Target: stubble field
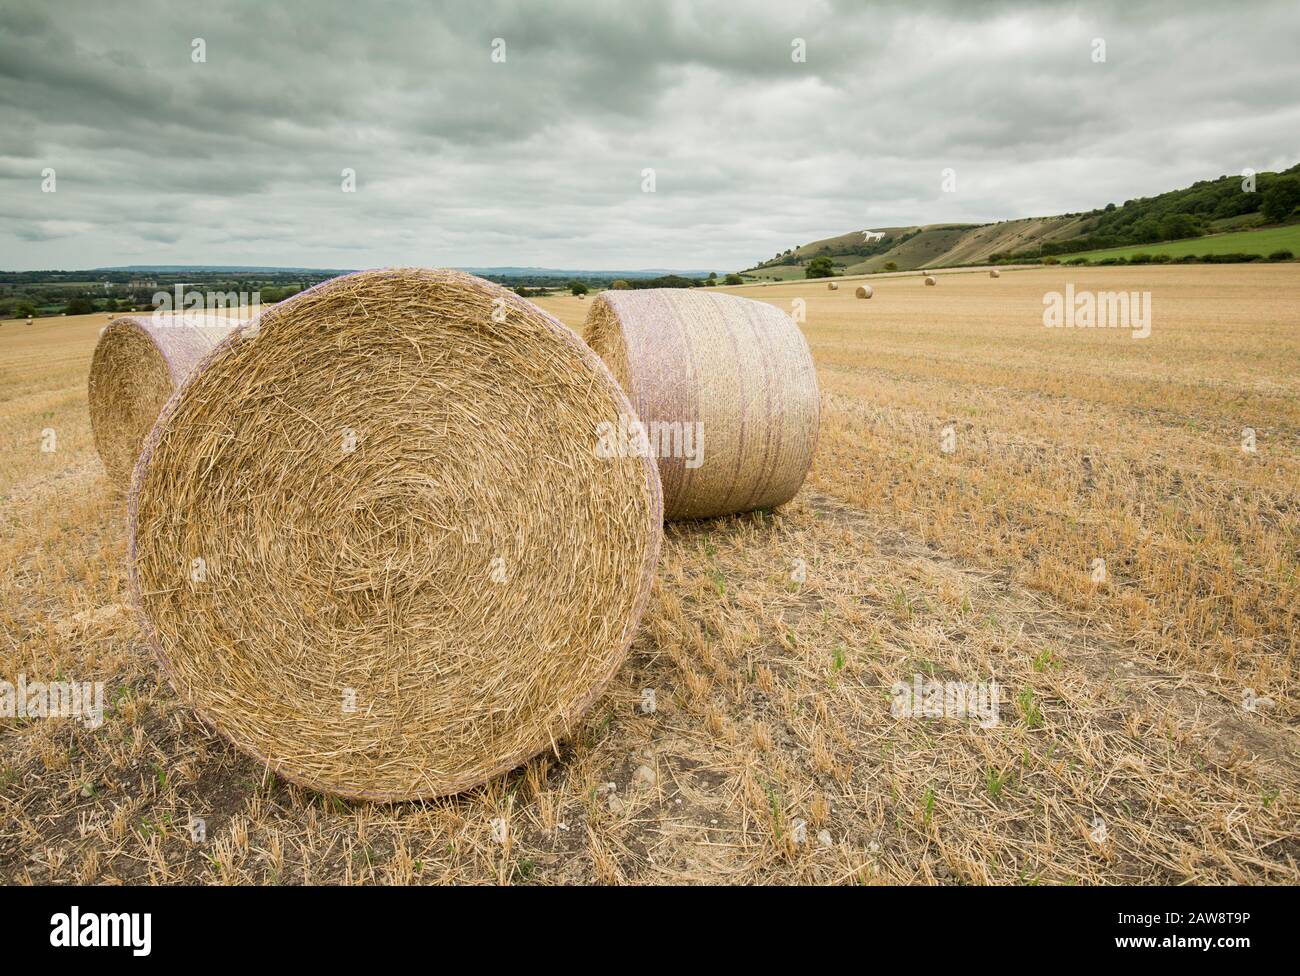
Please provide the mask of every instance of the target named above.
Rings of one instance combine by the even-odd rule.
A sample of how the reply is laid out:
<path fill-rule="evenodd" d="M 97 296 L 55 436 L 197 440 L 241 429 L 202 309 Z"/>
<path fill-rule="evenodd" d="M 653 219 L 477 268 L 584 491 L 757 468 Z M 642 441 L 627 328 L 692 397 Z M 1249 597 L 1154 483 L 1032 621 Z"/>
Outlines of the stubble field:
<path fill-rule="evenodd" d="M 102 316 L 0 324 L 0 678 L 105 682 L 110 714 L 96 731 L 70 720 L 4 720 L 0 728 L 0 881 L 213 882 L 1296 883 L 1300 878 L 1297 652 L 1300 641 L 1300 270 L 1289 265 L 1067 269 L 941 275 L 932 289 L 914 275 L 874 279 L 871 301 L 811 281 L 724 290 L 791 308 L 801 298 L 824 401 L 815 470 L 795 502 L 779 511 L 669 527 L 655 593 L 627 663 L 572 743 L 485 787 L 445 801 L 387 806 L 345 803 L 277 782 L 201 726 L 160 678 L 125 600 L 125 502 L 110 492 L 89 435 L 85 377 Z M 1135 340 L 1126 329 L 1044 329 L 1043 294 L 1079 290 L 1152 292 L 1151 336 Z M 894 717 L 889 689 L 914 678 L 999 685 L 999 722 Z M 589 302 L 565 297 L 538 302 L 579 331 Z M 642 710 L 643 689 L 655 689 L 656 711 Z"/>

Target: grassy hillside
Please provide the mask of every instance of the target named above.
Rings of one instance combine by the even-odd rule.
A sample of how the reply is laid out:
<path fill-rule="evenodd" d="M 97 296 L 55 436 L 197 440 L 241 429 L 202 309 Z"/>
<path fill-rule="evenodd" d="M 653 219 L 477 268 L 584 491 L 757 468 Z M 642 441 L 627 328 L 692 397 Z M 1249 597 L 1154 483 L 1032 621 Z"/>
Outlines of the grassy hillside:
<path fill-rule="evenodd" d="M 810 262 L 829 258 L 834 274 L 859 274 L 887 270 L 911 270 L 992 263 L 1021 263 L 1053 256 L 1129 254 L 1137 252 L 1180 254 L 1270 253 L 1280 249 L 1296 250 L 1293 233 L 1279 226 L 1248 232 L 1243 229 L 1262 223 L 1280 224 L 1292 219 L 1300 202 L 1300 168 L 1300 164 L 1280 173 L 1259 173 L 1254 192 L 1245 192 L 1240 176 L 1224 176 L 1147 198 L 1138 198 L 1087 212 L 980 224 L 940 224 L 858 230 L 791 248 L 741 273 L 748 281 L 791 280 L 804 277 Z M 1226 239 L 1236 235 L 1249 239 L 1238 244 Z M 1251 235 L 1272 233 L 1279 242 Z"/>
<path fill-rule="evenodd" d="M 887 251 L 850 266 L 849 273 L 860 273 L 880 270 L 891 260 L 901 269 L 924 267 L 948 251 L 971 230 L 970 225 L 939 225 L 920 229 L 920 232 L 897 244 Z"/>
<path fill-rule="evenodd" d="M 1245 253 L 1266 256 L 1280 250 L 1289 250 L 1294 254 L 1300 254 L 1300 223 L 1247 231 L 1219 234 L 1174 241 L 1083 252 L 1071 256 L 1093 261 L 1114 257 L 1129 258 L 1138 253 L 1163 254 L 1175 258 L 1193 255 Z"/>
<path fill-rule="evenodd" d="M 942 224 L 902 228 L 877 228 L 887 234 L 883 241 L 869 245 L 864 242 L 864 230 L 802 245 L 742 273 L 745 280 L 756 281 L 804 279 L 807 263 L 816 257 L 830 256 L 837 275 L 865 274 L 888 270 L 911 270 L 988 263 L 992 254 L 999 251 L 1020 250 L 1075 233 L 1081 217 L 1068 216 L 1024 219 L 983 225 Z"/>

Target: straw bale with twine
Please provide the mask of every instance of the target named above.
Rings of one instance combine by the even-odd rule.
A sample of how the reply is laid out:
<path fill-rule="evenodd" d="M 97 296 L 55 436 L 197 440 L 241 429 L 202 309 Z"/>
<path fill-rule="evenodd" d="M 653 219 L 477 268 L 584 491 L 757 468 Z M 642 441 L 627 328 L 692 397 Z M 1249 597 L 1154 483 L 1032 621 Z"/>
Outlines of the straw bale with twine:
<path fill-rule="evenodd" d="M 811 465 L 818 434 L 820 402 L 813 360 L 801 331 L 783 311 L 766 303 L 699 290 L 652 289 L 601 292 L 588 312 L 585 336 L 627 393 L 659 459 L 666 519 L 691 519 L 777 506 L 790 500 L 800 488 Z M 667 448 L 677 432 L 702 431 L 702 450 L 696 458 Z"/>

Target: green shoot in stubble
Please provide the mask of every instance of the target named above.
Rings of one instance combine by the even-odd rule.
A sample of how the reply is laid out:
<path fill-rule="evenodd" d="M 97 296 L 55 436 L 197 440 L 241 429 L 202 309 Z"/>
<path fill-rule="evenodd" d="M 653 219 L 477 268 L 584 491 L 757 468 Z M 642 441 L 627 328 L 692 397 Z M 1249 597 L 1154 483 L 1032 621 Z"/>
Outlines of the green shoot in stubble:
<path fill-rule="evenodd" d="M 1012 778 L 1012 770 L 1002 770 L 989 767 L 986 771 L 986 789 L 990 797 L 995 800 L 999 798 L 1003 789 Z"/>
<path fill-rule="evenodd" d="M 833 649 L 830 671 L 827 677 L 828 686 L 833 689 L 836 685 L 839 672 L 844 668 L 846 658 L 844 645 L 840 644 Z"/>
<path fill-rule="evenodd" d="M 775 838 L 780 841 L 783 831 L 783 815 L 780 795 L 774 787 L 766 784 L 765 789 L 768 796 L 771 819 Z"/>
<path fill-rule="evenodd" d="M 718 593 L 719 597 L 725 597 L 726 593 L 726 581 L 725 576 L 720 569 L 714 569 L 710 575 L 714 586 Z"/>
<path fill-rule="evenodd" d="M 1034 698 L 1033 688 L 1025 687 L 1016 698 L 1018 708 L 1025 722 L 1027 728 L 1032 729 L 1040 728 L 1043 724 L 1043 716 Z"/>

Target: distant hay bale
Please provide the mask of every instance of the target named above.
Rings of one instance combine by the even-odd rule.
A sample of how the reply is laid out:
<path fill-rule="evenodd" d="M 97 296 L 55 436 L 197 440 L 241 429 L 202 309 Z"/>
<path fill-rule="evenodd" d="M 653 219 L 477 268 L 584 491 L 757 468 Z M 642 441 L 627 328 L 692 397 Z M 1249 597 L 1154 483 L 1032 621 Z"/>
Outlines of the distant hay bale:
<path fill-rule="evenodd" d="M 838 290 L 839 286 L 837 282 L 831 281 L 828 284 L 828 290 Z"/>
<path fill-rule="evenodd" d="M 933 286 L 937 284 L 936 278 L 931 275 L 927 275 L 924 279 L 924 284 L 927 286 Z"/>
<path fill-rule="evenodd" d="M 870 299 L 873 295 L 873 288 L 869 285 L 861 285 L 856 288 L 855 294 L 858 299 Z"/>
<path fill-rule="evenodd" d="M 991 269 L 989 274 L 991 278 L 999 278 L 1000 274 L 999 270 L 995 269 Z"/>
<path fill-rule="evenodd" d="M 689 519 L 777 506 L 790 500 L 802 485 L 811 463 L 818 434 L 820 402 L 813 360 L 801 331 L 785 313 L 771 305 L 734 296 L 680 289 L 654 289 L 628 292 L 604 292 L 597 296 L 588 313 L 585 335 L 592 348 L 601 355 L 628 395 L 659 461 L 667 519 Z"/>
<path fill-rule="evenodd" d="M 102 330 L 92 358 L 89 377 L 89 411 L 94 442 L 110 481 L 119 488 L 127 488 L 144 439 L 169 398 L 195 365 L 241 322 L 207 316 L 162 314 L 118 317 Z"/>
<path fill-rule="evenodd" d="M 236 746 L 291 782 L 343 796 L 384 802 L 455 794 L 506 772 L 573 735 L 623 660 L 648 597 L 662 534 L 662 497 L 654 463 L 641 455 L 598 456 L 596 431 L 632 410 L 606 367 L 568 327 L 503 287 L 460 272 L 400 269 L 357 273 L 325 282 L 266 310 L 252 331 L 231 336 L 206 359 L 167 406 L 145 446 L 132 486 L 129 561 L 131 587 L 146 635 L 180 697 Z"/>

